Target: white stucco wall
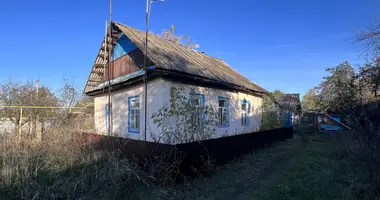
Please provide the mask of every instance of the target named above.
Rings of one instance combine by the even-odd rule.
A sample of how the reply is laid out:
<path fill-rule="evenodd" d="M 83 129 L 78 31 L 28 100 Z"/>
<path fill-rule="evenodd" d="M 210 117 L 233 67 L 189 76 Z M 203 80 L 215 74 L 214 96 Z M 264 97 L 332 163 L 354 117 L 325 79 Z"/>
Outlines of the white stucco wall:
<path fill-rule="evenodd" d="M 134 139 L 145 140 L 144 131 L 144 95 L 143 84 L 129 88 L 112 93 L 111 99 L 112 101 L 113 130 L 113 135 L 121 137 L 126 137 Z M 148 82 L 148 126 L 147 141 L 152 141 L 150 134 L 151 130 L 157 130 L 157 128 L 150 118 L 149 116 L 156 112 L 168 102 L 166 97 L 169 97 L 169 93 L 168 84 L 162 79 L 156 79 Z M 128 97 L 132 96 L 139 96 L 140 108 L 140 133 L 128 133 Z M 108 104 L 108 93 L 103 95 L 97 96 L 94 98 L 95 110 L 95 128 L 98 133 L 107 133 L 106 122 L 105 105 Z"/>
<path fill-rule="evenodd" d="M 161 79 L 156 79 L 148 83 L 148 126 L 147 141 L 153 141 L 150 134 L 160 134 L 160 131 L 151 119 L 152 114 L 156 112 L 165 105 L 169 104 L 171 87 L 184 87 L 189 94 L 192 88 L 197 92 L 205 95 L 205 105 L 212 105 L 214 109 L 218 110 L 218 96 L 227 97 L 229 98 L 230 112 L 229 127 L 225 128 L 217 128 L 217 134 L 213 137 L 219 137 L 252 132 L 260 130 L 260 126 L 261 116 L 259 111 L 261 106 L 262 100 L 260 97 L 254 96 L 239 92 L 234 92 L 197 86 L 188 85 Z M 113 132 L 115 136 L 144 140 L 144 101 L 143 84 L 113 93 L 111 99 L 112 99 L 113 115 Z M 138 95 L 140 99 L 140 133 L 128 133 L 128 97 Z M 106 94 L 95 97 L 95 127 L 98 133 L 106 133 L 105 114 L 105 106 L 108 102 L 108 95 Z M 250 101 L 250 126 L 245 126 L 241 125 L 241 105 L 240 100 L 246 100 Z"/>

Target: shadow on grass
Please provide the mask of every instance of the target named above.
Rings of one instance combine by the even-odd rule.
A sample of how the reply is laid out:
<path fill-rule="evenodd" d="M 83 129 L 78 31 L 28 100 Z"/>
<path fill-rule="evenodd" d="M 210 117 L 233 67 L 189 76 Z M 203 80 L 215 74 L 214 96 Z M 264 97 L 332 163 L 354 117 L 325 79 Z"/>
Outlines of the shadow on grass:
<path fill-rule="evenodd" d="M 2 177 L 0 191 L 1 196 L 5 199 L 120 199 L 128 197 L 135 199 L 140 199 L 146 194 L 159 193 L 168 191 L 160 188 L 168 186 L 175 182 L 182 181 L 187 177 L 194 177 L 200 175 L 209 175 L 214 172 L 216 165 L 222 165 L 234 159 L 255 149 L 263 148 L 294 136 L 292 128 L 284 128 L 275 130 L 265 131 L 176 145 L 169 145 L 112 137 L 107 137 L 99 135 L 86 134 L 81 137 L 75 135 L 71 141 L 45 140 L 39 146 L 27 148 L 15 148 L 11 151 L 7 151 L 2 158 Z M 180 162 L 174 164 L 175 160 Z"/>

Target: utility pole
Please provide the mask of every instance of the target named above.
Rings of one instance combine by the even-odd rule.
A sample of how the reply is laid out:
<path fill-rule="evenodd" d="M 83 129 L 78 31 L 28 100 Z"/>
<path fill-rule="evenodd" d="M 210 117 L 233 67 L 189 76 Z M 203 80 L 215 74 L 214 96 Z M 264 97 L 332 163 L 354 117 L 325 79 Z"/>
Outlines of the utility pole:
<path fill-rule="evenodd" d="M 149 0 L 147 0 L 146 3 L 146 19 L 145 23 L 146 27 L 145 38 L 145 51 L 144 64 L 144 68 L 145 72 L 143 77 L 144 87 L 144 138 L 146 142 L 147 140 L 147 84 L 147 76 L 148 72 L 147 61 L 147 57 L 148 39 L 148 31 L 149 13 L 151 1 Z"/>
<path fill-rule="evenodd" d="M 103 60 L 104 64 L 103 69 L 103 81 L 105 81 L 107 65 L 107 42 L 108 38 L 107 34 L 108 28 L 108 23 L 106 19 L 105 28 L 105 34 L 104 43 L 105 41 L 104 46 L 104 53 L 103 51 L 104 55 Z M 105 91 L 105 87 L 103 87 L 103 94 Z"/>
<path fill-rule="evenodd" d="M 107 35 L 106 40 L 111 39 L 110 44 L 108 48 L 108 135 L 111 135 L 112 129 L 112 110 L 111 91 L 111 81 L 113 73 L 112 70 L 111 61 L 111 57 L 112 51 L 111 46 L 113 45 L 112 32 L 112 0 L 109 0 L 109 21 L 110 21 L 108 37 Z"/>
<path fill-rule="evenodd" d="M 163 0 L 146 0 L 146 19 L 145 23 L 146 27 L 145 36 L 145 51 L 144 64 L 144 68 L 145 72 L 143 77 L 144 87 L 144 137 L 146 142 L 147 140 L 147 112 L 148 108 L 147 105 L 147 101 L 148 77 L 148 68 L 147 64 L 148 50 L 148 42 L 149 22 L 149 17 L 151 8 L 151 4 L 158 1 L 161 2 L 165 1 Z"/>

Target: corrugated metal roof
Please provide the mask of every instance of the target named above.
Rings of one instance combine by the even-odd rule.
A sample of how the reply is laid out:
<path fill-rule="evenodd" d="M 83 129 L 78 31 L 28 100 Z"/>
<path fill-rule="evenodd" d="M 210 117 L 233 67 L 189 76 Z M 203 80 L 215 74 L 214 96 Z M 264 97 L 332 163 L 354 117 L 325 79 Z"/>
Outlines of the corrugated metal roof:
<path fill-rule="evenodd" d="M 159 68 L 181 72 L 198 76 L 213 80 L 236 85 L 250 90 L 262 93 L 267 93 L 267 91 L 246 78 L 223 61 L 223 60 L 209 56 L 205 54 L 169 40 L 163 39 L 157 36 L 151 35 L 147 38 L 149 39 L 148 48 L 148 58 Z M 144 50 L 145 32 L 141 31 L 119 23 L 115 23 L 113 24 L 128 37 L 139 48 Z M 92 91 L 87 89 L 87 85 L 86 87 L 85 92 Z"/>

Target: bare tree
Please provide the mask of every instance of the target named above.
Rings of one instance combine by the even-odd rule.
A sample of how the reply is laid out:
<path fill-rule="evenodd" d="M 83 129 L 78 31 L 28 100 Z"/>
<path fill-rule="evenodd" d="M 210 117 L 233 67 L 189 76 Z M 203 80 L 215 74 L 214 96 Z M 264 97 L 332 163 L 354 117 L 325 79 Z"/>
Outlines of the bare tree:
<path fill-rule="evenodd" d="M 369 89 L 372 94 L 376 97 L 378 96 L 378 91 L 380 87 L 380 18 L 375 21 L 375 23 L 367 27 L 365 31 L 362 31 L 356 34 L 355 42 L 359 43 L 363 45 L 365 49 L 365 55 L 372 61 L 368 63 L 361 67 L 358 75 L 360 80 L 361 88 L 365 90 Z"/>
<path fill-rule="evenodd" d="M 370 57 L 375 57 L 375 58 L 380 56 L 380 19 L 379 19 L 377 20 L 376 21 L 374 25 L 367 26 L 365 31 L 362 31 L 356 34 L 355 41 L 364 45 L 366 55 Z"/>
<path fill-rule="evenodd" d="M 83 109 L 81 111 L 87 114 L 94 114 L 94 98 L 90 96 L 83 95 L 83 97 L 82 95 L 75 106 L 76 107 L 83 107 Z"/>
<path fill-rule="evenodd" d="M 174 34 L 175 30 L 175 26 L 174 25 L 170 25 L 170 29 L 169 30 L 163 29 L 161 34 L 156 35 L 164 39 L 172 41 L 178 44 L 182 44 L 187 47 L 192 49 L 196 49 L 200 48 L 199 44 L 196 44 L 195 41 L 191 41 L 189 36 L 178 35 L 178 36 Z M 182 39 L 186 40 L 182 43 Z"/>
<path fill-rule="evenodd" d="M 0 105 L 3 106 L 58 106 L 58 100 L 54 94 L 50 89 L 44 86 L 40 87 L 37 93 L 37 89 L 34 82 L 16 83 L 10 81 L 0 84 Z M 32 109 L 24 108 L 23 113 L 22 125 L 29 123 L 27 122 L 35 121 L 37 116 L 44 118 L 48 117 L 52 115 L 54 111 L 50 109 Z M 20 108 L 11 108 L 7 107 L 1 109 L 0 118 L 2 121 L 6 120 L 12 122 L 15 126 L 17 130 L 20 122 Z"/>
<path fill-rule="evenodd" d="M 66 106 L 70 107 L 75 105 L 79 100 L 80 96 L 81 96 L 79 90 L 74 87 L 73 81 L 71 84 L 69 79 L 63 79 L 63 86 L 59 91 L 58 95 L 59 101 L 62 106 Z"/>

